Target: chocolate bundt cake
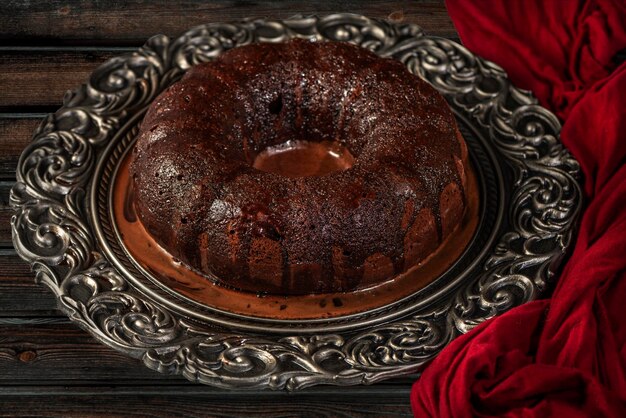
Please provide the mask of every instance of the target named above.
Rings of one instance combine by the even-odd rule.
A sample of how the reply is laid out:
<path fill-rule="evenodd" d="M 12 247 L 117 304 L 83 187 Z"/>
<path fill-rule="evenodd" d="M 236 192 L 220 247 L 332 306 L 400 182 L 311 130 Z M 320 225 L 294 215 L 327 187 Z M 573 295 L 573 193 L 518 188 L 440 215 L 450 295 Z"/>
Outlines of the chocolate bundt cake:
<path fill-rule="evenodd" d="M 130 167 L 134 188 L 134 203 L 139 219 L 159 244 L 181 262 L 219 283 L 246 291 L 291 294 L 349 291 L 375 286 L 412 267 L 432 254 L 461 222 L 466 205 L 465 186 L 467 151 L 446 101 L 430 85 L 410 73 L 403 64 L 347 43 L 296 40 L 280 44 L 254 44 L 231 49 L 212 62 L 195 66 L 156 99 L 143 120 Z"/>

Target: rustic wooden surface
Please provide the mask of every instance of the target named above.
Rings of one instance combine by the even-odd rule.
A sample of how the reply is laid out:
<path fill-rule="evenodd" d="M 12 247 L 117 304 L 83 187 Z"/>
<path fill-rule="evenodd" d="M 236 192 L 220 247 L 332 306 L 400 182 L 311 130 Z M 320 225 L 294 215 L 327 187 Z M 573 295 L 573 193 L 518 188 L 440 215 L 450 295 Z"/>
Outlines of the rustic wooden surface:
<path fill-rule="evenodd" d="M 417 23 L 430 33 L 455 39 L 456 33 L 442 1 L 273 1 L 269 2 L 188 0 L 175 3 L 162 0 L 137 2 L 57 0 L 43 2 L 19 1 L 0 1 L 0 416 L 129 416 L 279 416 L 283 417 L 300 416 L 411 416 L 409 393 L 414 377 L 409 376 L 370 386 L 345 388 L 315 387 L 296 394 L 269 392 L 230 392 L 190 383 L 178 376 L 164 376 L 145 368 L 138 362 L 101 345 L 61 314 L 51 293 L 35 283 L 29 268 L 16 254 L 11 243 L 9 193 L 15 179 L 15 170 L 21 150 L 29 143 L 34 130 L 42 118 L 59 107 L 66 90 L 86 81 L 91 71 L 107 59 L 140 46 L 150 36 L 160 33 L 175 36 L 197 24 L 218 21 L 229 21 L 247 17 L 285 18 L 297 14 L 352 12 L 391 20 Z"/>

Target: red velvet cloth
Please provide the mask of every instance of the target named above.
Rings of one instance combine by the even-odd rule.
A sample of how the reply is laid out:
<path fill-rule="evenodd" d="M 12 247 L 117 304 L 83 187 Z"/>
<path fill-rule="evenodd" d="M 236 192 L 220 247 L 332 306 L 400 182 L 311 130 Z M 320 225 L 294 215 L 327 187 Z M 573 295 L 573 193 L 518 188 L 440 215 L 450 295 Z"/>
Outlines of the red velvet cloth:
<path fill-rule="evenodd" d="M 605 416 L 626 417 L 626 62 L 618 63 L 615 55 L 620 51 L 626 52 L 626 2 L 618 0 L 565 0 L 485 1 L 447 0 L 448 10 L 464 44 L 475 53 L 503 66 L 516 86 L 533 91 L 543 105 L 555 112 L 563 122 L 561 139 L 579 161 L 585 177 L 584 188 L 588 204 L 583 216 L 574 251 L 559 279 L 551 298 L 527 304 L 489 321 L 455 340 L 428 366 L 411 391 L 411 403 L 416 416 L 456 417 L 461 416 Z"/>

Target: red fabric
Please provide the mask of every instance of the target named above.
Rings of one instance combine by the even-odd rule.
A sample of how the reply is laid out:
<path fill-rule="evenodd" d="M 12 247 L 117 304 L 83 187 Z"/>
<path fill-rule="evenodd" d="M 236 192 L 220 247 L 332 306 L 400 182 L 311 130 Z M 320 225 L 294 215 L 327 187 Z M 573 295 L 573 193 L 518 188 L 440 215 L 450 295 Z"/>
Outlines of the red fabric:
<path fill-rule="evenodd" d="M 555 112 L 563 122 L 561 138 L 580 163 L 585 177 L 584 187 L 588 204 L 582 219 L 574 252 L 565 267 L 551 298 L 526 304 L 483 324 L 452 342 L 426 369 L 411 391 L 411 402 L 415 416 L 605 416 L 626 417 L 626 62 L 618 65 L 614 58 L 619 51 L 626 51 L 626 4 L 622 1 L 527 0 L 523 1 L 447 0 L 448 10 L 464 44 L 475 53 L 501 65 L 517 86 L 533 91 L 543 105 Z"/>

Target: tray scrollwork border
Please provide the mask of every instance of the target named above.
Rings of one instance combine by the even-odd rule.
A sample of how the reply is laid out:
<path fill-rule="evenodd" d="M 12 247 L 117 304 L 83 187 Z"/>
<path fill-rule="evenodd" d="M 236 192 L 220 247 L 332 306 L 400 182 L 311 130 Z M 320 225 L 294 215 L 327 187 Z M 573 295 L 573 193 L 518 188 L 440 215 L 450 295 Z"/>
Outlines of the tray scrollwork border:
<path fill-rule="evenodd" d="M 501 68 L 476 56 L 454 41 L 425 35 L 417 25 L 390 23 L 348 13 L 318 17 L 296 17 L 282 21 L 258 20 L 199 26 L 172 40 L 164 36 L 155 36 L 136 52 L 111 59 L 94 71 L 87 84 L 67 93 L 62 107 L 43 121 L 19 160 L 16 183 L 11 192 L 13 242 L 18 254 L 32 265 L 37 281 L 51 288 L 65 314 L 104 343 L 140 360 L 159 372 L 181 374 L 190 380 L 225 388 L 263 388 L 295 390 L 318 384 L 348 385 L 367 384 L 419 370 L 454 338 L 493 316 L 538 297 L 548 286 L 572 240 L 581 205 L 578 164 L 557 139 L 561 127 L 554 115 L 538 105 L 530 93 L 513 87 Z M 207 327 L 165 308 L 136 291 L 100 250 L 90 222 L 88 198 L 91 179 L 103 149 L 132 116 L 146 107 L 164 89 L 195 64 L 213 59 L 226 49 L 253 42 L 280 42 L 294 37 L 352 42 L 386 57 L 396 58 L 439 90 L 457 112 L 484 132 L 511 173 L 506 226 L 499 234 L 496 245 L 488 251 L 476 273 L 444 301 L 395 320 L 357 331 L 286 335 L 257 335 L 219 327 Z"/>

